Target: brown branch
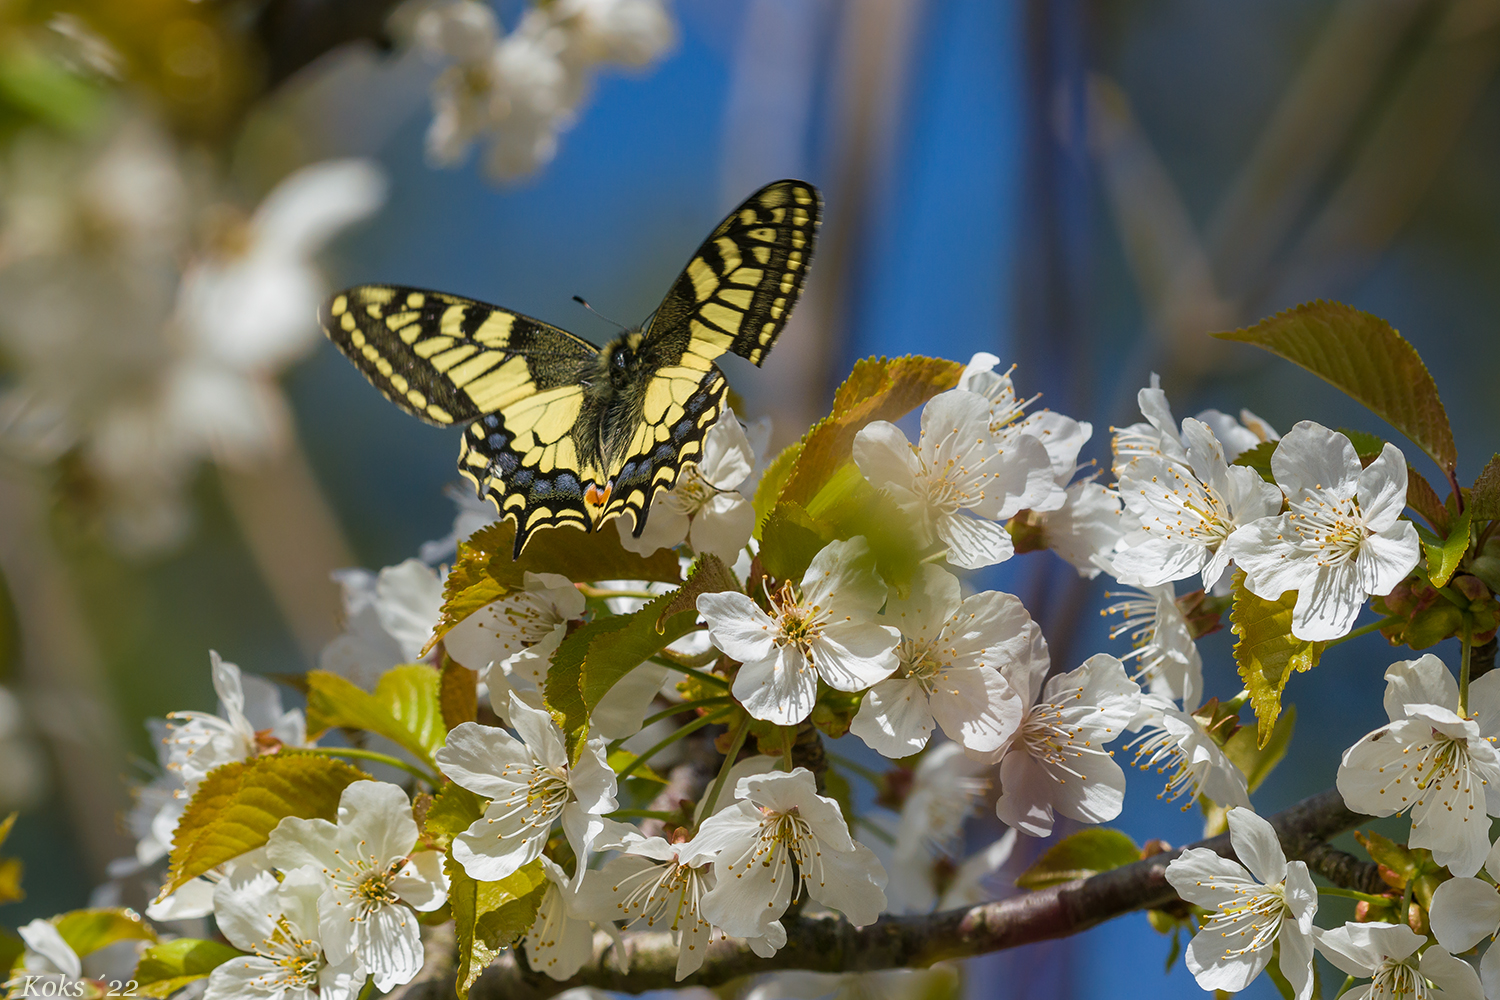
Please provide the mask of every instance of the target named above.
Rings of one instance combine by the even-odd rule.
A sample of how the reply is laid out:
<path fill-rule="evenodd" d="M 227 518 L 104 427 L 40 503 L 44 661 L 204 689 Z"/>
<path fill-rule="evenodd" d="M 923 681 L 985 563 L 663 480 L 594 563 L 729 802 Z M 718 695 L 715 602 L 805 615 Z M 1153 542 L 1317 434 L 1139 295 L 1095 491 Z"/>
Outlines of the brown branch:
<path fill-rule="evenodd" d="M 470 1000 L 543 1000 L 571 987 L 585 986 L 630 993 L 692 985 L 714 986 L 744 975 L 784 969 L 830 972 L 853 972 L 928 965 L 941 960 L 963 958 L 1073 934 L 1132 911 L 1162 906 L 1178 899 L 1165 878 L 1166 865 L 1181 852 L 1173 850 L 1090 878 L 975 907 L 921 916 L 889 916 L 860 929 L 833 915 L 802 917 L 787 924 L 788 944 L 772 959 L 757 958 L 741 941 L 725 940 L 710 946 L 702 971 L 678 984 L 674 978 L 678 949 L 667 933 L 627 934 L 622 957 L 607 934 L 596 933 L 594 959 L 572 980 L 560 983 L 526 968 L 513 949 L 500 957 L 472 987 Z M 1328 847 L 1326 841 L 1368 819 L 1347 809 L 1337 790 L 1327 790 L 1269 818 L 1289 857 L 1305 860 L 1318 873 L 1343 886 L 1374 893 L 1384 891 L 1374 865 Z M 1209 848 L 1226 857 L 1235 856 L 1226 834 L 1190 846 Z M 435 984 L 434 991 L 451 990 L 450 982 Z"/>

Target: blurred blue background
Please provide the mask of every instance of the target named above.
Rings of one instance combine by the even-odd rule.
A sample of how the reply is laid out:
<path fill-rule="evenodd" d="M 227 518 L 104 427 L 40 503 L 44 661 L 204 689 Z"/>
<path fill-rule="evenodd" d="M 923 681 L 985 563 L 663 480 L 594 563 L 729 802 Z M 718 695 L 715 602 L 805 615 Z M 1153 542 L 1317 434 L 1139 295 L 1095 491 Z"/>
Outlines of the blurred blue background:
<path fill-rule="evenodd" d="M 613 329 L 569 300 L 575 293 L 626 325 L 645 317 L 709 227 L 757 184 L 799 175 L 820 185 L 828 208 L 821 252 L 800 311 L 762 374 L 741 363 L 729 371 L 752 416 L 772 415 L 778 444 L 790 441 L 821 411 L 850 362 L 863 355 L 920 352 L 962 359 L 981 349 L 1018 363 L 1017 389 L 1096 428 L 1084 455 L 1107 464 L 1109 425 L 1134 419 L 1134 392 L 1157 370 L 1180 418 L 1210 406 L 1232 413 L 1245 405 L 1284 431 L 1301 418 L 1392 435 L 1378 420 L 1297 368 L 1207 338 L 1310 298 L 1336 298 L 1389 319 L 1429 363 L 1458 431 L 1461 476 L 1472 478 L 1496 446 L 1500 233 L 1500 96 L 1493 79 L 1500 43 L 1492 5 L 1474 2 L 1279 0 L 1237 5 L 1165 0 L 1003 3 L 986 0 L 678 0 L 679 45 L 652 71 L 604 74 L 555 161 L 530 180 L 499 188 L 473 166 L 437 171 L 423 163 L 427 71 L 414 57 L 359 55 L 294 84 L 275 113 L 301 126 L 304 156 L 373 155 L 391 172 L 392 199 L 375 220 L 340 240 L 326 264 L 333 285 L 388 280 L 447 290 L 506 305 L 602 341 Z M 136 754 L 152 759 L 141 720 L 179 708 L 211 708 L 207 649 L 267 675 L 307 668 L 226 512 L 220 479 L 205 473 L 196 487 L 201 523 L 185 551 L 142 568 L 95 555 L 90 620 L 105 647 L 112 693 Z M 328 344 L 286 377 L 305 454 L 361 565 L 376 568 L 403 560 L 451 526 L 456 434 L 420 425 L 389 406 Z M 967 990 L 972 997 L 1202 996 L 1182 965 L 1163 975 L 1169 943 L 1134 914 L 1073 938 L 976 960 Z M 1331 786 L 1341 750 L 1383 721 L 1381 673 L 1394 656 L 1377 635 L 1343 645 L 1287 688 L 1301 718 L 1286 765 L 1255 796 L 1265 814 Z M 1103 634 L 1101 589 L 1046 553 L 1017 558 L 982 579 L 1025 598 L 1066 669 L 1098 650 L 1122 651 Z M 10 846 L 27 860 L 29 899 L 6 910 L 8 924 L 83 904 L 97 875 L 60 803 L 25 816 Z M 1156 776 L 1134 776 L 1119 828 L 1179 844 L 1201 837 L 1201 817 L 1156 800 Z M 1237 692 L 1227 630 L 1202 642 L 1210 694 Z M 1264 977 L 1245 995 L 1275 996 Z M 1405 447 L 1424 475 L 1437 472 Z"/>

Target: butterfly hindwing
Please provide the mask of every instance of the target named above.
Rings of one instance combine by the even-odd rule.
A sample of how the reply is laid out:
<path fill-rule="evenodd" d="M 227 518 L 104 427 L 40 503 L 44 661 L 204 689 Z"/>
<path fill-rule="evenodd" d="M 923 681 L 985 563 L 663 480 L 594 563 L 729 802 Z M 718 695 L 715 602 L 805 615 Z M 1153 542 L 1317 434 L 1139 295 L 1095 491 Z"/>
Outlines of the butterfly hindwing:
<path fill-rule="evenodd" d="M 319 315 L 325 332 L 385 396 L 412 415 L 439 426 L 461 423 L 507 407 L 534 394 L 578 382 L 578 373 L 597 357 L 597 348 L 565 331 L 514 312 L 445 293 L 398 286 L 364 285 L 342 291 L 327 302 Z"/>
<path fill-rule="evenodd" d="M 639 403 L 624 411 L 630 415 L 619 428 L 605 427 L 606 434 L 617 433 L 624 444 L 610 463 L 608 472 L 611 488 L 600 517 L 612 517 L 629 511 L 638 538 L 644 528 L 650 503 L 658 491 L 674 488 L 684 468 L 702 460 L 704 435 L 724 411 L 728 388 L 722 373 L 710 363 L 705 371 L 685 370 L 674 375 L 658 370 L 639 386 Z M 651 393 L 667 382 L 674 393 L 664 401 Z"/>
<path fill-rule="evenodd" d="M 671 365 L 689 351 L 709 362 L 729 351 L 760 365 L 786 323 L 797 300 L 812 257 L 822 204 L 815 188 L 799 181 L 782 179 L 755 192 L 719 224 L 701 246 L 672 286 L 647 329 L 644 347 L 656 353 L 662 365 Z"/>

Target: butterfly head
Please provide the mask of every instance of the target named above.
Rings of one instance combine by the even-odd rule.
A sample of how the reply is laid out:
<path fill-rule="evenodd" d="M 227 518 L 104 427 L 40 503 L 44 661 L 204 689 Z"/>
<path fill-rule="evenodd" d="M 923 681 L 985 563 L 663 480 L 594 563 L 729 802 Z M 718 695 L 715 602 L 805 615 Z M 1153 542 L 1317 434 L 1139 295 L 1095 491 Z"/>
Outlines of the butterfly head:
<path fill-rule="evenodd" d="M 607 345 L 604 350 L 606 368 L 615 390 L 622 389 L 636 377 L 636 370 L 640 361 L 639 349 L 644 335 L 640 330 L 630 330 Z"/>

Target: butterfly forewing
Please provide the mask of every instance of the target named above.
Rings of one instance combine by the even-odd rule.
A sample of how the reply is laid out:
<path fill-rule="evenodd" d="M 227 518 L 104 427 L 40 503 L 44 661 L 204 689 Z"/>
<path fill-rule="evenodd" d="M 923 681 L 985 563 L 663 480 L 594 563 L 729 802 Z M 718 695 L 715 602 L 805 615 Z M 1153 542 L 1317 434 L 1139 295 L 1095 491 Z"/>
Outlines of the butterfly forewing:
<path fill-rule="evenodd" d="M 367 285 L 347 289 L 328 301 L 319 315 L 325 332 L 381 392 L 407 412 L 439 426 L 465 422 L 512 405 L 540 391 L 576 384 L 580 371 L 595 360 L 598 351 L 587 342 L 553 326 L 504 309 L 449 294 L 399 286 Z"/>
<path fill-rule="evenodd" d="M 699 461 L 704 434 L 722 412 L 727 387 L 713 360 L 725 353 L 735 353 L 759 365 L 785 325 L 798 298 L 811 257 L 820 216 L 820 200 L 815 188 L 799 181 L 785 180 L 770 184 L 751 195 L 716 227 L 672 286 L 645 333 L 639 352 L 649 361 L 650 374 L 637 389 L 640 408 L 630 410 L 629 444 L 609 465 L 614 487 L 605 516 L 631 510 L 638 532 L 644 523 L 643 513 L 657 490 L 673 488 L 684 466 Z"/>
<path fill-rule="evenodd" d="M 760 365 L 786 323 L 799 296 L 812 257 L 822 204 L 815 188 L 800 181 L 784 180 L 771 183 L 753 194 L 721 222 L 699 248 L 668 293 L 646 331 L 645 346 L 659 352 L 662 365 L 676 360 L 671 355 L 690 352 L 710 361 L 729 351 Z"/>

